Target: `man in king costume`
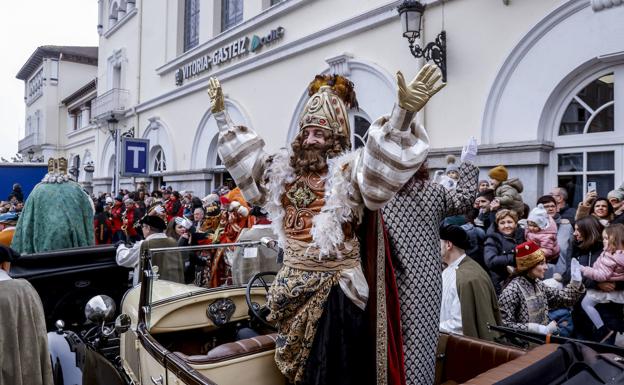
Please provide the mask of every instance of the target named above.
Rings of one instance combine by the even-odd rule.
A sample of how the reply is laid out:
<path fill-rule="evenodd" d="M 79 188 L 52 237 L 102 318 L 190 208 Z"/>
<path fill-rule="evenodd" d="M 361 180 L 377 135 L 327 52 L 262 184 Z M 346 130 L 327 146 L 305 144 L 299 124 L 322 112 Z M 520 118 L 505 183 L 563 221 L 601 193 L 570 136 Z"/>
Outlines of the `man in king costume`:
<path fill-rule="evenodd" d="M 292 384 L 400 384 L 404 379 L 400 343 L 400 326 L 396 314 L 390 319 L 385 311 L 398 311 L 391 267 L 387 276 L 384 269 L 390 262 L 384 255 L 387 248 L 378 220 L 368 221 L 364 215 L 365 209 L 375 211 L 382 207 L 417 171 L 428 155 L 429 141 L 426 131 L 414 122 L 415 115 L 445 83 L 437 83 L 441 76 L 434 65 L 425 65 L 410 84 L 397 72 L 398 98 L 390 116 L 379 117 L 370 127 L 366 147 L 352 152 L 347 108 L 357 106 L 353 85 L 348 79 L 335 75 L 318 75 L 309 86 L 309 99 L 300 118 L 299 133 L 293 141 L 291 150 L 269 155 L 263 151 L 264 143 L 251 129 L 233 124 L 224 108 L 223 92 L 216 78 L 210 78 L 208 93 L 212 102 L 212 111 L 219 127 L 218 153 L 248 202 L 266 207 L 284 254 L 284 263 L 270 289 L 268 297 L 269 319 L 277 321 L 278 333 L 275 358 L 278 367 Z M 358 237 L 356 232 L 362 220 L 376 226 L 377 232 L 366 231 L 366 236 Z M 375 355 L 376 362 L 368 361 L 367 351 Z M 368 367 L 374 367 L 377 373 L 367 373 Z M 369 242 L 376 243 L 376 248 L 371 250 Z"/>

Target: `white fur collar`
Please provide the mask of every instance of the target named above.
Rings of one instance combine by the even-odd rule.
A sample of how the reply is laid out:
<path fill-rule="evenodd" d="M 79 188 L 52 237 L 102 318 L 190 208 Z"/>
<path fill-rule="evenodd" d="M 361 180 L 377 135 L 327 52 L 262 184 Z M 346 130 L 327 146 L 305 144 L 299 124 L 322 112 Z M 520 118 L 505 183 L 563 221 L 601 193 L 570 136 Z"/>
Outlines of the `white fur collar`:
<path fill-rule="evenodd" d="M 359 154 L 359 150 L 345 153 L 335 158 L 328 160 L 328 172 L 325 184 L 325 203 L 319 214 L 314 217 L 311 232 L 314 244 L 320 251 L 319 257 L 325 256 L 335 251 L 344 241 L 344 234 L 342 230 L 342 224 L 355 220 L 359 222 L 362 218 L 363 210 L 360 194 L 352 180 L 355 173 L 355 161 Z M 297 177 L 289 163 L 290 155 L 287 151 L 282 151 L 274 156 L 272 164 L 265 172 L 267 196 L 266 209 L 272 222 L 273 231 L 277 235 L 280 246 L 284 247 L 286 238 L 283 226 L 283 220 L 285 214 L 281 199 L 285 191 L 286 184 L 293 183 Z"/>

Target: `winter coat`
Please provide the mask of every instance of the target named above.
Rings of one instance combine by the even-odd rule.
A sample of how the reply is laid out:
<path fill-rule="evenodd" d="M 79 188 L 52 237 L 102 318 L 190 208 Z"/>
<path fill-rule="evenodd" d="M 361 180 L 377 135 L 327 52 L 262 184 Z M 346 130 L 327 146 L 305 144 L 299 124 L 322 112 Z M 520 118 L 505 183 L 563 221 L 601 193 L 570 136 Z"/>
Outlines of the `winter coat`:
<path fill-rule="evenodd" d="M 554 273 L 558 273 L 564 275 L 569 264 L 572 253 L 574 240 L 573 233 L 573 226 L 568 219 L 561 217 L 558 213 L 553 217 L 557 227 L 557 242 L 560 248 L 559 257 L 554 267 L 547 272 L 546 278 L 550 278 Z"/>
<path fill-rule="evenodd" d="M 487 232 L 484 248 L 484 259 L 490 273 L 495 289 L 498 295 L 502 290 L 502 285 L 509 275 L 507 268 L 509 266 L 515 267 L 515 247 L 524 241 L 524 231 L 519 226 L 511 236 L 506 236 L 501 233 L 493 226 Z"/>
<path fill-rule="evenodd" d="M 471 246 L 470 249 L 465 250 L 466 254 L 479 264 L 485 271 L 488 271 L 487 266 L 485 265 L 483 253 L 485 236 L 485 232 L 482 228 L 474 226 L 472 223 L 468 223 L 461 226 L 469 237 Z"/>
<path fill-rule="evenodd" d="M 604 250 L 592 267 L 583 266 L 581 269 L 584 276 L 598 282 L 613 281 L 624 281 L 624 250 L 617 250 L 613 253 Z"/>
<path fill-rule="evenodd" d="M 546 229 L 542 229 L 536 233 L 530 232 L 527 228 L 525 231 L 525 239 L 528 241 L 532 241 L 542 249 L 546 257 L 548 263 L 556 264 L 558 256 L 560 252 L 560 248 L 557 241 L 557 231 L 558 233 L 557 225 L 552 217 L 549 216 L 549 223 Z"/>
<path fill-rule="evenodd" d="M 524 205 L 521 194 L 523 190 L 523 183 L 517 178 L 513 178 L 501 183 L 495 190 L 495 197 L 499 200 L 501 209 L 509 209 L 515 211 L 520 217 L 524 210 Z"/>

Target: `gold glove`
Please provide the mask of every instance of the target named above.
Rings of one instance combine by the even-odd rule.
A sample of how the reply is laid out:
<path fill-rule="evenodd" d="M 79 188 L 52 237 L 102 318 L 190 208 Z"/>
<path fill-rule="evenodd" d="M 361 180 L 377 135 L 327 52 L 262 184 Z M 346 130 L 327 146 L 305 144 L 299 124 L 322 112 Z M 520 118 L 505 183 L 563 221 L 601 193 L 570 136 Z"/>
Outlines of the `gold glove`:
<path fill-rule="evenodd" d="M 409 85 L 406 84 L 403 74 L 397 70 L 398 100 L 399 106 L 405 110 L 413 112 L 417 112 L 421 110 L 431 97 L 444 87 L 446 83 L 435 84 L 441 79 L 441 74 L 436 65 L 430 64 L 426 64 L 418 73 Z"/>
<path fill-rule="evenodd" d="M 209 79 L 209 83 L 207 92 L 211 100 L 212 106 L 211 110 L 213 114 L 214 113 L 221 112 L 225 110 L 223 93 L 219 82 L 216 77 L 212 77 Z"/>

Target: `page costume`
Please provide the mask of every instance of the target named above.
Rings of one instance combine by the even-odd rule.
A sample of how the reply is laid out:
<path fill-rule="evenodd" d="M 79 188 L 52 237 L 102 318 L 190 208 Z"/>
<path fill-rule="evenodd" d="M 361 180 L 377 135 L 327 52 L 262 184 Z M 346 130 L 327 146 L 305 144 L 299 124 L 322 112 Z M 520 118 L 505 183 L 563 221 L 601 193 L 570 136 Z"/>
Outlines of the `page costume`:
<path fill-rule="evenodd" d="M 310 384 L 388 383 L 387 344 L 385 286 L 378 270 L 373 282 L 367 283 L 362 266 L 363 260 L 374 255 L 362 256 L 360 240 L 356 235 L 356 229 L 363 219 L 365 209 L 376 210 L 383 206 L 411 177 L 426 158 L 429 145 L 427 133 L 413 122 L 415 113 L 395 105 L 391 115 L 379 118 L 370 126 L 366 147 L 350 152 L 350 132 L 345 95 L 355 97 L 342 89 L 348 80 L 334 76 L 329 83 L 316 88 L 311 84 L 309 100 L 300 119 L 300 131 L 310 126 L 326 129 L 346 142 L 343 154 L 329 159 L 327 169 L 319 172 L 296 173 L 290 162 L 291 152 L 283 151 L 271 156 L 263 152 L 264 142 L 249 128 L 234 125 L 225 110 L 213 112 L 220 129 L 218 152 L 226 167 L 250 203 L 264 205 L 272 222 L 273 230 L 284 250 L 284 264 L 270 289 L 268 303 L 271 313 L 269 318 L 278 322 L 278 335 L 275 358 L 278 367 L 291 382 Z M 378 339 L 377 344 L 376 378 L 367 376 L 363 354 L 366 347 L 364 310 L 369 302 L 369 290 L 376 293 L 377 315 L 372 327 Z M 432 95 L 443 87 L 432 87 L 439 77 L 426 77 Z M 379 250 L 384 253 L 384 239 L 373 237 Z M 431 66 L 423 69 L 432 73 Z M 381 260 L 381 272 L 385 263 Z"/>

